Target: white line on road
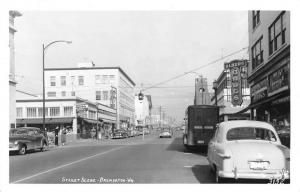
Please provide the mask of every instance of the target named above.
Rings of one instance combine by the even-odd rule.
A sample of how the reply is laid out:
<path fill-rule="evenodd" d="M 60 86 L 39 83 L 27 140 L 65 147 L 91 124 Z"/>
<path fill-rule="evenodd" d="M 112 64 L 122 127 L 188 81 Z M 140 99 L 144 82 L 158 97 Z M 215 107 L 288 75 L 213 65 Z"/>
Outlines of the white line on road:
<path fill-rule="evenodd" d="M 64 167 L 84 161 L 88 159 L 90 159 L 97 156 L 100 156 L 107 153 L 120 149 L 125 147 L 127 146 L 120 146 L 122 147 L 118 147 L 104 152 L 100 153 L 87 157 L 83 158 L 73 162 L 62 165 L 48 170 L 43 172 L 38 173 L 28 177 L 18 180 L 14 182 L 12 182 L 13 184 L 16 183 L 26 180 L 33 178 L 40 175 L 54 171 L 58 169 L 60 169 Z"/>
<path fill-rule="evenodd" d="M 189 168 L 194 167 L 190 165 L 186 165 L 188 166 L 184 166 L 184 168 Z"/>

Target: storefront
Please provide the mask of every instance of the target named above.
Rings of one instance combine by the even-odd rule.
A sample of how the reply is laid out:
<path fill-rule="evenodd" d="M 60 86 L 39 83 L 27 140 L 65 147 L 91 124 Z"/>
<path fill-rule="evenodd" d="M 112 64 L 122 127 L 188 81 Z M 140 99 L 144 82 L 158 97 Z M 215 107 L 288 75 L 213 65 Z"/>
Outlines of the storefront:
<path fill-rule="evenodd" d="M 77 138 L 85 139 L 92 138 L 91 131 L 94 128 L 98 134 L 99 130 L 100 132 L 101 126 L 101 122 L 96 120 L 83 118 L 81 117 L 77 117 Z"/>
<path fill-rule="evenodd" d="M 248 80 L 251 82 L 251 104 L 245 109 L 238 113 L 242 113 L 250 109 L 251 111 L 251 119 L 255 120 L 264 121 L 272 123 L 277 130 L 282 129 L 290 129 L 290 63 L 289 49 L 286 49 L 266 65 L 255 75 Z"/>
<path fill-rule="evenodd" d="M 72 126 L 74 118 L 70 117 L 65 117 L 67 118 L 45 118 L 45 127 L 47 132 L 52 132 L 54 131 L 56 127 L 60 127 L 62 126 L 66 128 L 67 128 L 68 131 L 72 131 Z M 21 127 L 25 126 L 30 127 L 37 127 L 42 129 L 43 127 L 43 118 L 24 118 L 20 119 L 17 119 L 17 127 Z"/>

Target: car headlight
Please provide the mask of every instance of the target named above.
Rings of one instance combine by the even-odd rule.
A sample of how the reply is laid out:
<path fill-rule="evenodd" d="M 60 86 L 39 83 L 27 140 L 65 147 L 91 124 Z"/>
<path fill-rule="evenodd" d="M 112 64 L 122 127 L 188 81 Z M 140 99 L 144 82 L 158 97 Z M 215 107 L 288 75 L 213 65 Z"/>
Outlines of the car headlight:
<path fill-rule="evenodd" d="M 17 145 L 18 143 L 18 141 L 15 141 L 14 144 Z"/>

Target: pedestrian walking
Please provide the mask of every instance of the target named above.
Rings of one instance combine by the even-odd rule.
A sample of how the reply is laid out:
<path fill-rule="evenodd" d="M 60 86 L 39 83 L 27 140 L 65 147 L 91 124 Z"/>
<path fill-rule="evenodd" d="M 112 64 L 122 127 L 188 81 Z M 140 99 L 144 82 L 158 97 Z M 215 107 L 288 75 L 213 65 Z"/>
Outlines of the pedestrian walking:
<path fill-rule="evenodd" d="M 60 129 L 58 125 L 55 129 L 54 138 L 55 136 L 55 145 L 58 146 L 58 139 L 59 129 Z"/>
<path fill-rule="evenodd" d="M 94 126 L 91 131 L 91 135 L 92 139 L 96 139 L 96 130 Z"/>
<path fill-rule="evenodd" d="M 61 136 L 61 141 L 62 145 L 65 145 L 66 141 L 66 133 L 67 135 L 66 128 L 64 127 L 62 127 Z"/>

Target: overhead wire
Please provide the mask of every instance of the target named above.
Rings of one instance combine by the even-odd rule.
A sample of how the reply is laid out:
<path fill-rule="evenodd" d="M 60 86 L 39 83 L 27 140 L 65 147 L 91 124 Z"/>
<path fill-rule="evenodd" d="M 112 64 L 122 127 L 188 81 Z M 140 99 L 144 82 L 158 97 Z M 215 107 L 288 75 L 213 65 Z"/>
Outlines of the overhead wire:
<path fill-rule="evenodd" d="M 158 83 L 151 86 L 147 87 L 143 89 L 140 90 L 143 91 L 153 88 L 158 87 L 156 86 L 161 85 L 169 82 L 173 80 L 177 79 L 186 75 L 192 72 L 194 72 L 198 70 L 206 67 L 216 63 L 219 61 L 222 61 L 224 59 L 234 55 L 245 50 L 246 49 L 248 49 L 248 46 L 233 52 L 225 56 L 223 56 L 220 58 L 213 61 L 209 63 L 193 69 L 189 71 L 184 73 L 185 74 L 176 75 L 176 76 L 171 78 Z"/>

